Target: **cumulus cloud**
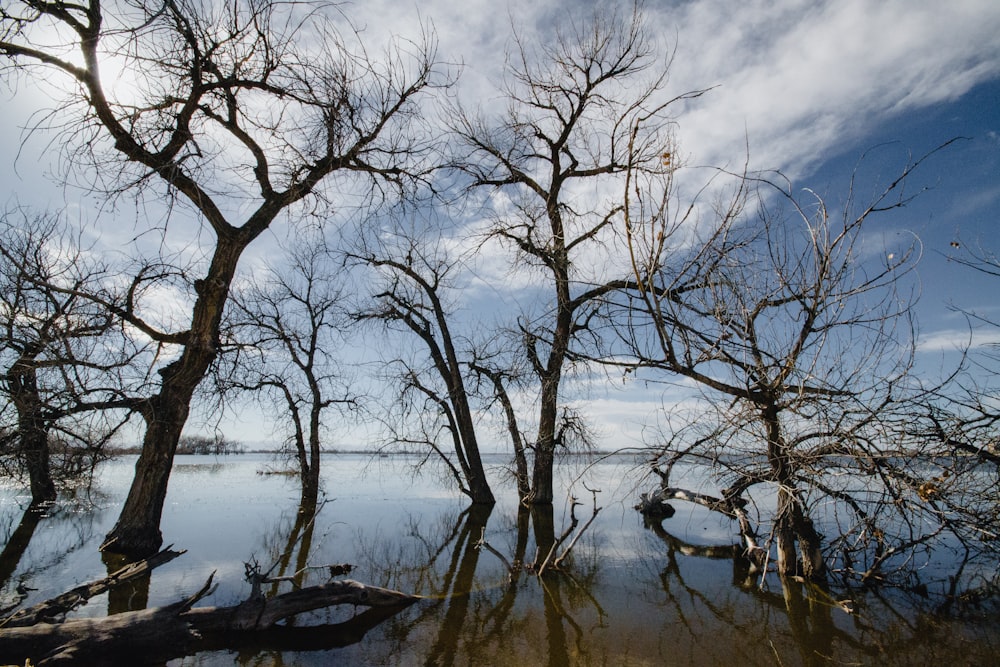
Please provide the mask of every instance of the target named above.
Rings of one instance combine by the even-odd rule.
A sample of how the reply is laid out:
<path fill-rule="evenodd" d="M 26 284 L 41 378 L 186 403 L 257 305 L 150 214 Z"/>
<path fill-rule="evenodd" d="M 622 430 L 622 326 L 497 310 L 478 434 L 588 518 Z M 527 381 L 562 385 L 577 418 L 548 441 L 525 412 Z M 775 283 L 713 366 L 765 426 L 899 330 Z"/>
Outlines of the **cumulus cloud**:
<path fill-rule="evenodd" d="M 887 119 L 959 97 L 979 83 L 1000 77 L 1000 4 L 990 0 L 961 0 L 945 3 L 922 0 L 842 0 L 834 3 L 815 0 L 649 0 L 644 5 L 652 32 L 660 38 L 665 52 L 677 45 L 670 78 L 672 93 L 714 87 L 712 92 L 693 103 L 679 119 L 682 147 L 699 163 L 716 166 L 741 160 L 748 139 L 755 165 L 798 173 Z M 514 23 L 521 38 L 550 38 L 554 25 L 570 20 L 582 21 L 593 8 L 586 2 L 571 7 L 553 0 L 496 2 L 469 0 L 457 12 L 447 0 L 421 2 L 419 11 L 385 0 L 348 8 L 370 34 L 409 34 L 420 17 L 434 24 L 444 60 L 464 64 L 462 87 L 465 98 L 487 105 L 496 96 Z"/>

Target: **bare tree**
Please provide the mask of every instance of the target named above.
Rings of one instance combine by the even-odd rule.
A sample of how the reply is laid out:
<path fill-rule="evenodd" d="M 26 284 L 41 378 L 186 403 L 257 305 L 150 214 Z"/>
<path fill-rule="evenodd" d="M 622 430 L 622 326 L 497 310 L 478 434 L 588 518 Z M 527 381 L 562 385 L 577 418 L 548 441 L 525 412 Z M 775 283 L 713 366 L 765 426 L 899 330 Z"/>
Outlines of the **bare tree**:
<path fill-rule="evenodd" d="M 905 560 L 916 546 L 933 542 L 945 533 L 968 534 L 941 496 L 951 471 L 936 468 L 934 442 L 907 437 L 922 390 L 911 375 L 915 339 L 911 308 L 916 292 L 906 278 L 920 254 L 919 240 L 888 248 L 870 235 L 873 217 L 911 201 L 903 185 L 926 157 L 910 162 L 869 201 L 857 202 L 853 183 L 842 214 L 836 216 L 812 193 L 799 201 L 783 181 L 769 182 L 738 175 L 734 190 L 713 213 L 698 220 L 707 232 L 695 242 L 689 232 L 695 209 L 675 206 L 670 175 L 657 190 L 633 185 L 625 221 L 640 292 L 622 300 L 621 332 L 637 373 L 649 368 L 692 380 L 703 388 L 705 401 L 688 427 L 675 430 L 659 455 L 660 490 L 646 499 L 647 510 L 663 500 L 678 499 L 698 503 L 738 520 L 748 554 L 760 566 L 768 561 L 773 543 L 779 572 L 818 578 L 826 573 L 825 556 L 839 556 L 843 572 L 875 577 L 893 559 Z M 718 496 L 674 486 L 671 474 L 678 461 L 709 465 L 722 487 Z M 753 506 L 771 526 L 767 539 L 759 535 L 749 512 Z M 832 529 L 833 537 L 824 550 L 818 523 Z"/>
<path fill-rule="evenodd" d="M 965 315 L 970 323 L 969 343 L 958 350 L 960 361 L 946 380 L 935 384 L 925 392 L 918 406 L 907 418 L 905 430 L 911 441 L 932 447 L 937 468 L 930 482 L 923 482 L 923 494 L 930 497 L 950 516 L 952 529 L 960 533 L 964 550 L 963 562 L 985 554 L 990 571 L 1000 545 L 1000 412 L 997 401 L 1000 391 L 996 381 L 1000 360 L 1000 348 L 994 337 L 1000 323 L 988 310 L 950 305 Z M 991 278 L 1000 277 L 1000 261 L 994 251 L 981 242 L 956 240 L 951 243 L 950 260 Z M 970 343 L 977 338 L 977 329 L 988 340 L 977 347 Z M 959 591 L 957 575 L 951 578 L 950 593 Z M 997 578 L 991 577 L 988 582 L 995 590 Z"/>
<path fill-rule="evenodd" d="M 446 302 L 451 286 L 451 275 L 459 269 L 461 262 L 447 257 L 446 252 L 427 239 L 417 239 L 422 235 L 434 236 L 432 231 L 426 229 L 420 234 L 406 234 L 396 237 L 403 247 L 392 247 L 392 241 L 384 236 L 350 257 L 380 272 L 373 307 L 360 309 L 354 316 L 359 321 L 379 321 L 387 326 L 400 325 L 405 332 L 418 338 L 429 359 L 429 367 L 425 369 L 401 357 L 392 362 L 401 368 L 398 386 L 402 404 L 393 406 L 393 411 L 418 423 L 416 429 L 408 434 L 397 432 L 393 439 L 399 442 L 427 447 L 442 460 L 461 489 L 475 504 L 492 505 L 495 501 L 486 476 L 477 436 L 476 421 L 466 384 L 465 373 L 468 364 L 460 347 L 465 341 L 452 332 L 453 315 Z M 441 432 L 450 440 L 450 454 L 438 444 Z M 400 420 L 386 420 L 394 424 Z"/>
<path fill-rule="evenodd" d="M 0 451 L 5 471 L 22 466 L 28 476 L 33 504 L 56 499 L 56 479 L 93 469 L 82 460 L 100 458 L 101 447 L 122 425 L 139 402 L 128 394 L 129 374 L 143 355 L 144 347 L 126 335 L 116 315 L 95 301 L 117 302 L 110 269 L 96 261 L 66 232 L 58 215 L 32 217 L 24 211 L 10 211 L 0 222 L 0 394 L 9 403 L 0 412 Z M 63 463 L 55 475 L 50 461 L 56 446 Z M 109 417 L 112 410 L 116 410 L 119 420 Z"/>
<path fill-rule="evenodd" d="M 614 222 L 621 217 L 620 184 L 628 168 L 662 171 L 663 155 L 672 151 L 670 108 L 676 101 L 701 95 L 701 90 L 667 100 L 663 94 L 670 62 L 656 54 L 656 43 L 637 8 L 627 15 L 598 15 L 588 22 L 572 22 L 550 42 L 534 48 L 518 36 L 508 56 L 505 95 L 508 104 L 505 113 L 487 116 L 457 110 L 454 129 L 469 157 L 462 169 L 471 177 L 471 189 L 486 188 L 502 193 L 509 206 L 496 212 L 488 236 L 518 254 L 513 269 L 538 275 L 548 293 L 544 314 L 520 318 L 521 346 L 537 382 L 538 402 L 537 432 L 528 444 L 534 455 L 530 503 L 552 503 L 552 467 L 559 438 L 562 409 L 560 391 L 564 371 L 573 349 L 592 337 L 597 297 L 632 284 L 624 262 L 616 267 L 613 255 Z"/>
<path fill-rule="evenodd" d="M 963 372 L 959 373 L 949 392 L 943 393 L 936 405 L 927 406 L 931 429 L 935 438 L 941 440 L 951 447 L 994 464 L 1000 464 L 1000 438 L 997 428 L 1000 423 L 1000 412 L 996 400 L 1000 393 L 1000 389 L 994 382 L 1000 368 L 1000 343 L 992 340 L 977 349 L 963 349 Z M 957 240 L 952 242 L 948 259 L 991 278 L 1000 278 L 1000 260 L 995 251 L 980 242 L 972 243 Z M 952 305 L 966 315 L 973 327 L 977 326 L 988 332 L 1000 332 L 1000 319 L 979 309 Z"/>
<path fill-rule="evenodd" d="M 512 392 L 523 390 L 529 374 L 523 363 L 518 365 L 518 359 L 510 359 L 510 347 L 502 335 L 497 339 L 500 350 L 490 350 L 485 346 L 476 352 L 474 357 L 468 364 L 477 382 L 476 390 L 479 395 L 490 397 L 484 409 L 488 409 L 495 404 L 500 408 L 513 451 L 513 473 L 519 498 L 523 500 L 531 498 L 531 477 L 529 471 L 527 438 L 512 397 Z"/>
<path fill-rule="evenodd" d="M 315 507 L 319 496 L 324 412 L 332 406 L 347 407 L 355 404 L 335 352 L 343 348 L 345 331 L 349 318 L 344 305 L 343 281 L 337 277 L 326 243 L 302 241 L 289 250 L 289 263 L 281 269 L 271 267 L 265 275 L 234 295 L 232 321 L 237 356 L 231 362 L 237 369 L 226 381 L 243 391 L 258 392 L 258 402 L 275 405 L 273 399 L 277 394 L 278 416 L 292 420 L 290 441 L 299 470 L 303 506 Z"/>
<path fill-rule="evenodd" d="M 341 31 L 336 8 L 324 3 L 289 3 L 249 0 L 219 5 L 180 0 L 72 4 L 24 0 L 5 4 L 0 19 L 0 47 L 5 77 L 60 77 L 68 90 L 53 114 L 63 122 L 62 149 L 69 168 L 96 190 L 114 193 L 153 191 L 176 214 L 190 214 L 208 233 L 197 232 L 187 241 L 204 245 L 203 277 L 194 281 L 189 323 L 178 330 L 157 330 L 140 312 L 129 313 L 131 323 L 158 342 L 177 346 L 177 356 L 159 370 L 160 383 L 145 405 L 146 432 L 132 488 L 103 548 L 136 555 L 152 554 L 162 541 L 159 526 L 173 455 L 195 391 L 218 354 L 220 322 L 241 253 L 280 217 L 324 214 L 336 195 L 324 185 L 333 174 L 341 174 L 339 193 L 378 194 L 378 183 L 404 187 L 426 146 L 415 126 L 417 96 L 437 83 L 432 39 L 389 47 L 384 64 L 370 58 L 353 26 Z M 118 68 L 112 77 L 105 67 Z"/>

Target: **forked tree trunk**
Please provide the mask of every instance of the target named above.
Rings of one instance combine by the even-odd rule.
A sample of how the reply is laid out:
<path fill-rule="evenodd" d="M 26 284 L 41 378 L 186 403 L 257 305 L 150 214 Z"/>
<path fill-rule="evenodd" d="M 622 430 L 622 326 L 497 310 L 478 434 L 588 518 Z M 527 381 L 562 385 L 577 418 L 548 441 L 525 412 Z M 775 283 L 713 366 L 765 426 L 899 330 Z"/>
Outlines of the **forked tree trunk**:
<path fill-rule="evenodd" d="M 786 576 L 801 574 L 804 578 L 814 580 L 822 579 L 825 574 L 825 566 L 821 549 L 821 538 L 807 514 L 800 499 L 791 491 L 781 488 L 778 494 L 778 509 L 775 532 L 779 573 Z"/>

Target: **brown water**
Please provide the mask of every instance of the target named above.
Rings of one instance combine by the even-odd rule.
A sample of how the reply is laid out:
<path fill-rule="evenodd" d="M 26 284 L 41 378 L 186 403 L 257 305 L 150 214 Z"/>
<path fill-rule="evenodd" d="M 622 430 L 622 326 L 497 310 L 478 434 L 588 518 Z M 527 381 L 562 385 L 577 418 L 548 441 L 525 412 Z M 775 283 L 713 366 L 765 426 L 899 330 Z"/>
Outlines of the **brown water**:
<path fill-rule="evenodd" d="M 561 569 L 539 576 L 516 565 L 534 561 L 569 526 L 569 502 L 557 503 L 549 512 L 519 512 L 497 459 L 494 484 L 502 497 L 493 511 L 472 510 L 437 479 L 412 479 L 408 459 L 373 459 L 356 455 L 326 458 L 325 504 L 311 527 L 298 520 L 295 478 L 256 473 L 274 463 L 264 454 L 229 457 L 178 457 L 162 522 L 165 542 L 188 553 L 155 571 L 147 585 L 94 599 L 77 614 L 93 616 L 173 602 L 198 590 L 212 571 L 220 586 L 199 605 L 234 604 L 247 595 L 243 563 L 253 558 L 267 567 L 286 554 L 285 574 L 305 564 L 353 563 L 352 579 L 422 595 L 428 598 L 386 619 L 362 614 L 350 625 L 289 635 L 260 638 L 260 645 L 204 652 L 170 661 L 169 665 L 780 665 L 833 664 L 1000 664 L 1000 626 L 995 604 L 953 605 L 943 612 L 932 581 L 929 598 L 890 590 L 825 592 L 793 582 L 748 575 L 731 555 L 735 527 L 698 509 L 681 507 L 661 528 L 647 529 L 633 508 L 641 478 L 633 461 L 618 457 L 594 465 L 568 464 L 560 467 L 560 485 L 583 503 L 575 509 L 581 525 L 592 515 L 594 487 L 601 511 Z M 44 519 L 22 513 L 25 500 L 12 489 L 0 489 L 0 538 L 6 546 L 0 560 L 0 597 L 8 600 L 19 582 L 37 589 L 23 604 L 50 597 L 76 584 L 104 576 L 109 568 L 96 549 L 115 518 L 127 490 L 133 459 L 109 463 L 92 493 L 62 502 Z M 339 624 L 364 611 L 348 606 L 297 618 L 295 626 Z M 307 570 L 303 584 L 324 582 L 325 570 Z M 475 547 L 482 536 L 502 557 Z"/>

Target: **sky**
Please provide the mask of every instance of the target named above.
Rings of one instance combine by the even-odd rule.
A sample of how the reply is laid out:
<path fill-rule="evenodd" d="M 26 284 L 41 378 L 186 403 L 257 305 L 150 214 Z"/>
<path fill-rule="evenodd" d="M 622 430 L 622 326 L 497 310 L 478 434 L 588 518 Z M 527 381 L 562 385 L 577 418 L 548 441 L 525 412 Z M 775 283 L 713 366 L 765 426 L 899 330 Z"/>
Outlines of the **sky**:
<path fill-rule="evenodd" d="M 963 137 L 924 165 L 913 184 L 929 188 L 904 213 L 886 221 L 884 235 L 915 234 L 921 241 L 924 254 L 918 266 L 921 294 L 918 309 L 923 353 L 930 359 L 969 339 L 966 321 L 955 307 L 1000 316 L 996 282 L 949 261 L 949 254 L 978 245 L 1000 253 L 1000 38 L 1000 3 L 995 0 L 867 0 L 696 0 L 680 1 L 650 0 L 643 5 L 648 21 L 666 49 L 675 49 L 668 90 L 676 93 L 712 87 L 709 93 L 685 105 L 677 117 L 680 148 L 692 165 L 739 166 L 749 153 L 752 168 L 780 169 L 797 187 L 810 188 L 833 201 L 845 194 L 847 181 L 864 152 L 879 146 L 860 172 L 874 180 L 894 174 L 910 156 L 919 156 L 955 137 Z M 345 11 L 374 43 L 391 34 L 415 37 L 414 29 L 422 20 L 435 26 L 441 58 L 463 66 L 457 93 L 464 101 L 487 105 L 495 98 L 513 28 L 522 39 L 548 40 L 559 22 L 586 19 L 595 3 L 542 0 L 465 0 L 458 11 L 452 0 L 428 0 L 418 3 L 376 0 L 345 5 Z M 0 138 L 0 202 L 70 209 L 94 227 L 95 237 L 114 237 L 115 225 L 102 219 L 93 196 L 53 183 L 59 157 L 44 135 L 26 138 L 20 131 L 32 111 L 45 104 L 45 90 L 23 82 L 14 89 L 0 88 L 0 109 L 8 130 Z M 587 405 L 608 447 L 637 444 L 664 398 L 651 390 L 591 396 Z M 255 441 L 261 432 L 245 414 L 222 427 L 231 438 Z M 997 339 L 989 329 L 976 332 L 976 344 Z M 266 239 L 252 251 L 258 256 L 267 254 Z"/>

